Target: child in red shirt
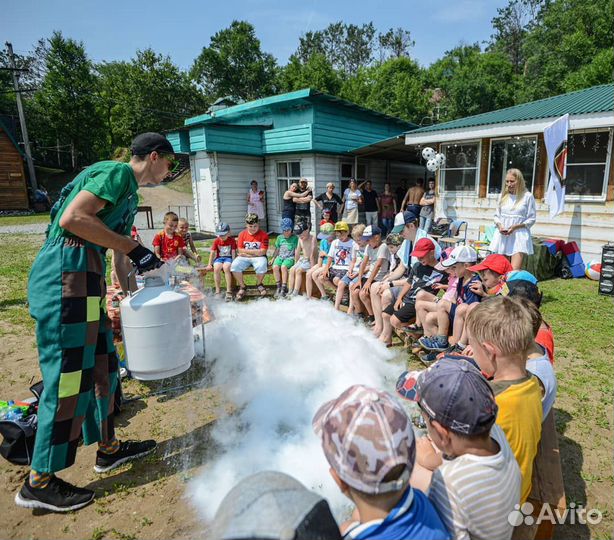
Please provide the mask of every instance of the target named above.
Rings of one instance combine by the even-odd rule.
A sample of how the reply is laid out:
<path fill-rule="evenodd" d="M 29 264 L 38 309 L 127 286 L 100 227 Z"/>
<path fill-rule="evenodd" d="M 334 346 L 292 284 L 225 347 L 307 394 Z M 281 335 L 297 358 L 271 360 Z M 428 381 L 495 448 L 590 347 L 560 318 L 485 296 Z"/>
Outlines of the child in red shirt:
<path fill-rule="evenodd" d="M 155 254 L 164 261 L 168 261 L 176 258 L 180 256 L 185 256 L 186 246 L 185 242 L 181 236 L 176 233 L 178 222 L 178 216 L 173 212 L 167 212 L 164 217 L 164 229 L 154 237 L 153 244 Z"/>
<path fill-rule="evenodd" d="M 246 225 L 246 229 L 239 234 L 237 242 L 237 257 L 232 261 L 231 270 L 235 278 L 239 284 L 239 290 L 236 296 L 236 300 L 241 300 L 245 295 L 245 285 L 243 276 L 243 272 L 253 266 L 256 275 L 257 287 L 261 297 L 266 296 L 266 290 L 263 284 L 264 277 L 268 270 L 267 250 L 269 243 L 268 234 L 259 228 L 259 219 L 256 213 L 247 213 L 245 221 Z"/>
<path fill-rule="evenodd" d="M 226 283 L 226 301 L 232 300 L 232 283 L 231 264 L 236 255 L 237 245 L 235 239 L 229 236 L 230 228 L 228 224 L 221 222 L 216 229 L 216 238 L 212 245 L 207 270 L 214 270 L 214 274 L 215 292 L 216 296 L 220 296 L 221 273 L 224 272 Z"/>
<path fill-rule="evenodd" d="M 322 218 L 320 222 L 320 226 L 321 226 L 326 223 L 330 223 L 334 225 L 334 223 L 331 218 L 331 211 L 328 209 L 323 209 L 322 212 Z"/>

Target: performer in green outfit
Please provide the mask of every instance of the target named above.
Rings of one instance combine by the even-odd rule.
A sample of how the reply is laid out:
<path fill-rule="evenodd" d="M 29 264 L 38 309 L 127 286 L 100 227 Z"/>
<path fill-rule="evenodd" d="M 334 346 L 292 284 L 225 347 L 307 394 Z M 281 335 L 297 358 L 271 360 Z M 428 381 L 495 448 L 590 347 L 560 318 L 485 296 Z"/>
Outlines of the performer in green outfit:
<path fill-rule="evenodd" d="M 76 487 L 56 477 L 54 473 L 73 465 L 81 433 L 85 444 L 98 443 L 95 472 L 106 472 L 130 460 L 144 456 L 156 448 L 155 440 L 119 442 L 115 436 L 113 419 L 114 395 L 118 382 L 118 361 L 113 343 L 109 319 L 106 314 L 105 253 L 107 248 L 128 256 L 140 273 L 159 267 L 162 263 L 153 253 L 129 237 L 138 202 L 137 190 L 140 185 L 158 184 L 167 176 L 175 163 L 174 149 L 166 138 L 158 133 L 145 133 L 136 137 L 131 146 L 132 157 L 129 163 L 106 161 L 88 167 L 63 189 L 59 200 L 53 207 L 46 240 L 30 270 L 28 295 L 31 315 L 35 319 L 39 359 L 44 385 L 38 412 L 38 427 L 30 476 L 14 499 L 18 506 L 63 512 L 78 509 L 90 503 L 94 497 L 93 491 Z"/>

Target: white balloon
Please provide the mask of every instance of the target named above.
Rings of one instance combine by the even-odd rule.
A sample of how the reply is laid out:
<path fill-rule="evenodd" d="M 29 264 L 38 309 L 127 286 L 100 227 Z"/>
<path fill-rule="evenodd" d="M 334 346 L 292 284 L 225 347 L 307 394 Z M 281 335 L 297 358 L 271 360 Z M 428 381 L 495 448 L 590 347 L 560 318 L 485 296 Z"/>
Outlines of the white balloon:
<path fill-rule="evenodd" d="M 427 162 L 426 167 L 429 171 L 434 172 L 439 168 L 439 163 L 434 159 L 429 159 Z"/>
<path fill-rule="evenodd" d="M 423 159 L 428 161 L 429 160 L 434 158 L 436 154 L 435 150 L 433 148 L 427 147 L 422 150 L 422 155 Z"/>
<path fill-rule="evenodd" d="M 440 166 L 442 166 L 444 165 L 446 160 L 445 155 L 441 153 L 437 153 L 434 159 L 438 162 Z"/>

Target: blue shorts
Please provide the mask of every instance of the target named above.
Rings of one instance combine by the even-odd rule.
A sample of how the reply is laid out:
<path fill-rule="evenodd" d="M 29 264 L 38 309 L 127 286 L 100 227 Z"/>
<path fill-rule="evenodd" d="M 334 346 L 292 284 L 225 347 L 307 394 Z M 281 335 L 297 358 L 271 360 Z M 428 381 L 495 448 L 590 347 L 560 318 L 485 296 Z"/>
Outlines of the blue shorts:
<path fill-rule="evenodd" d="M 342 277 L 341 280 L 346 286 L 348 286 L 357 282 L 358 278 L 357 274 L 354 278 L 350 278 L 349 275 L 349 273 L 346 273 L 345 276 Z"/>
<path fill-rule="evenodd" d="M 222 264 L 227 263 L 232 263 L 232 258 L 230 257 L 217 257 L 214 261 L 213 265 L 214 264 L 218 264 L 218 263 Z"/>
<path fill-rule="evenodd" d="M 231 271 L 236 272 L 243 272 L 249 268 L 253 267 L 256 274 L 266 274 L 268 267 L 268 262 L 267 257 L 263 256 L 259 257 L 249 257 L 237 256 L 232 262 Z"/>
<path fill-rule="evenodd" d="M 456 309 L 457 308 L 457 304 L 451 304 L 449 315 L 449 318 L 451 327 L 453 327 Z"/>

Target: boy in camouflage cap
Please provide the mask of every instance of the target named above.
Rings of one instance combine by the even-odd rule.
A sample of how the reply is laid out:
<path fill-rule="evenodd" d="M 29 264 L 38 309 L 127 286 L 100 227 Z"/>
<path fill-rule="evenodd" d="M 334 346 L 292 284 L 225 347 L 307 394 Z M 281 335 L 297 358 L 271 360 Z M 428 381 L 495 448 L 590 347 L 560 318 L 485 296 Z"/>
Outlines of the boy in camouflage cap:
<path fill-rule="evenodd" d="M 342 492 L 356 504 L 355 521 L 341 525 L 341 531 L 347 538 L 360 539 L 412 538 L 424 540 L 451 538 L 433 506 L 423 493 L 410 487 L 409 482 L 415 459 L 415 440 L 410 420 L 403 408 L 390 394 L 362 385 L 354 385 L 347 389 L 336 399 L 325 403 L 315 415 L 312 423 L 315 433 L 321 437 L 324 454 L 331 467 L 330 473 Z"/>

